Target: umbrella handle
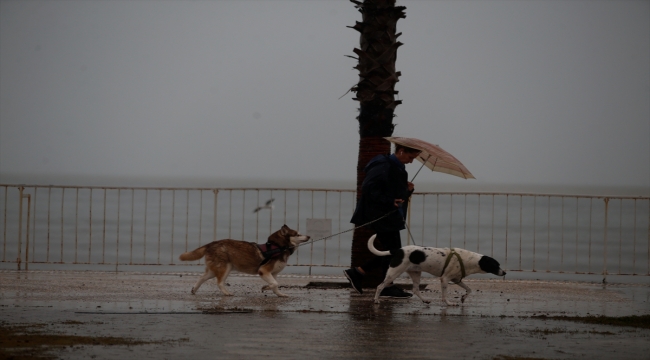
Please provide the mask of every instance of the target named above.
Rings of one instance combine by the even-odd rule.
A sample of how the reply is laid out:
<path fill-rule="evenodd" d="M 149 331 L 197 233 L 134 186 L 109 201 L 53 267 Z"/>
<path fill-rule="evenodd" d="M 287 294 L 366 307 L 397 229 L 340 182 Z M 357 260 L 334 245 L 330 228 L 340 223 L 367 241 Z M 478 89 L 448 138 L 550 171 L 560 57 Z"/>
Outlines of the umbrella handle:
<path fill-rule="evenodd" d="M 420 171 L 424 166 L 425 164 L 431 156 L 431 154 L 429 154 L 429 155 L 422 164 L 418 171 L 416 173 L 411 180 L 412 183 L 413 181 L 417 175 L 418 175 Z"/>

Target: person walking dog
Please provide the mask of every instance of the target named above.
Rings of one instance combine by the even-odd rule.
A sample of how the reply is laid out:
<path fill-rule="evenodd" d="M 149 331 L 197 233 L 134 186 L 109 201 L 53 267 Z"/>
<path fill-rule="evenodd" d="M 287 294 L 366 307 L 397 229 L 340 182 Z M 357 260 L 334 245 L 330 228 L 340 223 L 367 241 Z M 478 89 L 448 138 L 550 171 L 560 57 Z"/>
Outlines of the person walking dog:
<path fill-rule="evenodd" d="M 404 165 L 411 163 L 421 151 L 396 144 L 394 153 L 390 155 L 378 155 L 369 161 L 364 170 L 366 175 L 362 185 L 362 193 L 350 222 L 357 226 L 373 221 L 389 213 L 389 215 L 369 225 L 376 232 L 377 238 L 386 250 L 398 249 L 402 247 L 401 243 L 400 230 L 405 229 L 404 221 L 408 207 L 408 200 L 414 189 L 414 184 L 408 181 L 408 175 Z M 363 265 L 344 270 L 344 274 L 352 286 L 358 293 L 362 294 L 363 278 L 366 272 L 376 269 L 381 269 L 383 278 L 386 274 L 390 262 L 391 256 L 380 257 L 375 256 Z M 383 289 L 380 296 L 394 298 L 405 299 L 413 296 L 396 286 L 392 285 Z"/>

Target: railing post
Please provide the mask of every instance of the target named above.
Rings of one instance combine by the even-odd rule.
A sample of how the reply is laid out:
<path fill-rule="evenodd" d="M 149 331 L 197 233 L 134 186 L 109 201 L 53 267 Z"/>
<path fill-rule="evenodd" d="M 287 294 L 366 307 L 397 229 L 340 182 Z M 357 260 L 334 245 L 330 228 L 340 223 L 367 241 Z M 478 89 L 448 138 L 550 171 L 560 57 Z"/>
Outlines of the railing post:
<path fill-rule="evenodd" d="M 23 203 L 23 195 L 24 187 L 20 186 L 19 189 L 19 209 L 18 232 L 18 244 L 17 255 L 18 255 L 16 260 L 17 264 L 17 270 L 21 270 L 22 247 L 22 225 Z"/>
<path fill-rule="evenodd" d="M 23 207 L 23 199 L 26 198 L 28 199 L 28 208 L 26 240 L 25 263 L 25 270 L 28 270 L 29 244 L 29 225 L 30 217 L 31 195 L 24 195 L 24 187 L 20 186 L 18 190 L 19 190 L 19 208 L 18 231 L 18 239 L 17 260 L 16 258 L 17 265 L 17 269 L 21 271 L 22 255 L 22 229 Z"/>
<path fill-rule="evenodd" d="M 213 241 L 217 241 L 217 230 L 216 232 L 217 224 L 217 202 L 219 190 L 217 189 L 213 189 L 214 197 L 214 202 L 213 221 Z"/>
<path fill-rule="evenodd" d="M 31 196 L 32 195 L 28 194 L 27 195 L 23 195 L 23 197 L 27 198 L 27 205 L 28 203 L 27 211 L 26 232 L 26 241 L 25 262 L 25 270 L 30 270 L 28 269 L 29 259 L 29 236 L 30 238 L 29 226 L 31 215 Z M 22 200 L 21 198 L 21 202 L 22 204 Z"/>
<path fill-rule="evenodd" d="M 121 192 L 121 188 L 118 188 L 117 194 L 117 219 L 116 226 L 117 224 L 116 235 L 116 251 L 115 266 L 115 270 L 116 274 L 118 272 L 119 262 L 119 251 L 120 229 L 120 208 Z"/>
<path fill-rule="evenodd" d="M 608 222 L 608 206 L 609 198 L 605 197 L 607 198 L 604 198 L 605 206 L 604 211 L 605 209 L 604 220 L 604 247 L 603 272 L 603 283 L 606 283 L 607 269 L 607 244 Z"/>

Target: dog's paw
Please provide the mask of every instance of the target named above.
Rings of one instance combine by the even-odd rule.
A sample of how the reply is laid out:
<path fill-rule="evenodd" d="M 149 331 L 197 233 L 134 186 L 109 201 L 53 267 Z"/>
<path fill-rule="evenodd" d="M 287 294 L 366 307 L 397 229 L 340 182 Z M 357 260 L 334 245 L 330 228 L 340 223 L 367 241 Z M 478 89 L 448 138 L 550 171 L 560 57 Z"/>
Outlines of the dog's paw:
<path fill-rule="evenodd" d="M 279 297 L 289 297 L 289 296 L 283 293 L 279 293 L 279 292 L 275 294 Z"/>
<path fill-rule="evenodd" d="M 374 302 L 374 304 L 379 304 L 380 302 L 380 300 L 379 299 L 375 299 Z"/>
<path fill-rule="evenodd" d="M 424 302 L 422 303 L 429 304 L 431 303 L 431 300 L 421 300 Z"/>
<path fill-rule="evenodd" d="M 461 298 L 461 303 L 464 303 L 468 295 L 466 294 L 467 295 L 463 295 Z"/>
<path fill-rule="evenodd" d="M 192 288 L 191 290 L 191 294 L 194 295 L 196 294 L 196 292 L 195 288 Z"/>
<path fill-rule="evenodd" d="M 270 289 L 270 286 L 268 285 L 266 285 L 261 288 L 261 292 L 263 292 Z"/>

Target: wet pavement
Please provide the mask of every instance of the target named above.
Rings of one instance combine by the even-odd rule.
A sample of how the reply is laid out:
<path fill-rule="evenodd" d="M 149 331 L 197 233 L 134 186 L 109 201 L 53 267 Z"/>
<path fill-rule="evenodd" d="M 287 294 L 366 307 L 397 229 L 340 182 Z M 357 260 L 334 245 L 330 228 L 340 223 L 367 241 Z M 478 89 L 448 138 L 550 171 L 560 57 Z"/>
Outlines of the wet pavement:
<path fill-rule="evenodd" d="M 0 322 L 5 325 L 20 324 L 44 324 L 47 331 L 88 336 L 120 336 L 159 343 L 127 346 L 78 346 L 52 350 L 55 356 L 66 359 L 106 358 L 175 359 L 192 357 L 245 358 L 312 358 L 325 359 L 339 357 L 362 359 L 383 358 L 420 358 L 435 359 L 458 358 L 494 359 L 504 357 L 525 357 L 539 359 L 611 358 L 628 359 L 647 359 L 650 352 L 650 329 L 588 324 L 547 319 L 542 316 L 622 316 L 650 314 L 650 284 L 635 285 L 503 280 L 465 280 L 473 292 L 462 306 L 450 307 L 442 305 L 437 279 L 427 278 L 424 296 L 433 300 L 429 306 L 417 300 L 383 300 L 378 306 L 372 303 L 372 289 L 360 296 L 352 291 L 343 277 L 315 277 L 279 276 L 281 290 L 290 297 L 279 298 L 270 292 L 260 292 L 264 282 L 258 277 L 233 275 L 228 280 L 233 297 L 222 297 L 213 279 L 204 284 L 195 296 L 189 293 L 200 273 L 168 273 L 156 274 L 66 271 L 7 271 L 0 271 Z M 453 299 L 458 301 L 462 289 L 454 285 L 449 289 Z M 398 283 L 408 286 L 409 280 L 400 277 Z"/>

